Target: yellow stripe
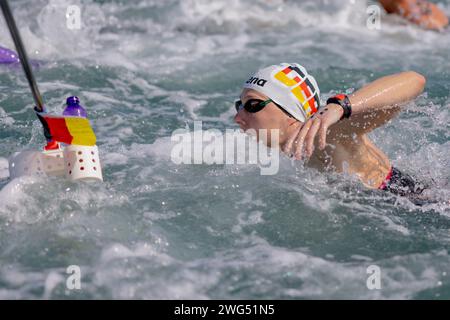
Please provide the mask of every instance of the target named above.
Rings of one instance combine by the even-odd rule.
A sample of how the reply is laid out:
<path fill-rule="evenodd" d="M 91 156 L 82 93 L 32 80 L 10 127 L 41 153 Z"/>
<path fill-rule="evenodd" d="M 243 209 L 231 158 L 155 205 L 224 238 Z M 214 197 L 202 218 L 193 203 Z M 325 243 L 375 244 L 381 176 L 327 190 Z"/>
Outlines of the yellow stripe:
<path fill-rule="evenodd" d="M 90 125 L 89 120 L 85 118 L 67 117 L 65 120 L 68 129 L 73 138 L 72 143 L 70 143 L 74 145 L 93 146 L 96 144 L 96 137 Z"/>
<path fill-rule="evenodd" d="M 304 96 L 304 94 L 299 85 L 292 90 L 292 92 L 297 98 L 301 103 L 304 109 L 308 116 L 311 114 L 311 110 L 312 110 L 309 104 L 309 103 Z"/>
<path fill-rule="evenodd" d="M 279 71 L 275 76 L 275 78 L 284 84 L 289 87 L 291 87 L 297 84 L 298 83 L 294 80 L 290 78 L 282 71 Z"/>

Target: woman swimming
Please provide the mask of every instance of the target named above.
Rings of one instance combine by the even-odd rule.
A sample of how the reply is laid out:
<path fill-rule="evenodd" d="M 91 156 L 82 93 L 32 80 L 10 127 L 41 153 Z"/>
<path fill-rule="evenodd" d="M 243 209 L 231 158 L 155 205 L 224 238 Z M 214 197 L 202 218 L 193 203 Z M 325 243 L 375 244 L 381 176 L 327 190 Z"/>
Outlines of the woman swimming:
<path fill-rule="evenodd" d="M 320 107 L 320 92 L 316 80 L 300 65 L 283 63 L 279 65 L 273 65 L 260 70 L 245 83 L 240 98 L 236 103 L 236 111 L 235 122 L 245 131 L 253 128 L 257 133 L 259 129 L 274 130 L 279 134 L 279 146 L 283 152 L 297 159 L 305 159 L 307 164 L 320 170 L 331 170 L 356 175 L 365 186 L 372 189 L 380 189 L 411 198 L 419 198 L 426 186 L 392 166 L 388 157 L 368 138 L 367 133 L 385 124 L 399 113 L 402 105 L 415 98 L 423 91 L 426 81 L 422 75 L 412 71 L 392 75 L 381 78 L 367 85 L 350 95 L 340 94 L 330 98 L 325 106 Z"/>

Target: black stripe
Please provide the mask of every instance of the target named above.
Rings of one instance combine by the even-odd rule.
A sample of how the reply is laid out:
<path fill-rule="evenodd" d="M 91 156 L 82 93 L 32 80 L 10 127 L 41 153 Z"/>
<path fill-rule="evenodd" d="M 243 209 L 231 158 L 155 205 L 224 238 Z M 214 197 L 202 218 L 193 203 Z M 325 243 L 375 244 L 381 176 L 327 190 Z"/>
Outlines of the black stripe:
<path fill-rule="evenodd" d="M 38 117 L 44 128 L 44 134 L 46 138 L 48 141 L 52 140 L 52 136 L 50 132 L 50 129 L 46 120 L 38 113 L 36 113 Z"/>
<path fill-rule="evenodd" d="M 314 94 L 314 87 L 308 78 L 306 78 L 305 81 L 311 92 L 311 94 Z"/>
<path fill-rule="evenodd" d="M 316 106 L 318 110 L 320 107 L 320 99 L 317 93 L 316 93 L 314 97 L 315 100 L 317 104 L 317 106 Z"/>
<path fill-rule="evenodd" d="M 304 78 L 306 77 L 304 73 L 297 67 L 293 66 L 290 66 L 291 69 L 295 71 L 303 78 Z"/>

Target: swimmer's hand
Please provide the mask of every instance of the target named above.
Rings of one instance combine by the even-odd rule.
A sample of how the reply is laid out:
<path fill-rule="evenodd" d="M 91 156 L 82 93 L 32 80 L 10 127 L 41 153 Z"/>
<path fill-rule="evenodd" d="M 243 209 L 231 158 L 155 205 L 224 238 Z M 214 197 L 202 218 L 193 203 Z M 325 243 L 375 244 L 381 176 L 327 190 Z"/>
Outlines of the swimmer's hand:
<path fill-rule="evenodd" d="M 294 132 L 283 146 L 283 152 L 294 157 L 298 160 L 311 157 L 314 151 L 314 142 L 317 135 L 319 135 L 319 147 L 322 151 L 325 148 L 327 140 L 328 129 L 335 124 L 339 122 L 344 112 L 343 108 L 339 105 L 335 104 L 330 104 L 321 109 Z M 303 148 L 305 149 L 303 153 Z"/>

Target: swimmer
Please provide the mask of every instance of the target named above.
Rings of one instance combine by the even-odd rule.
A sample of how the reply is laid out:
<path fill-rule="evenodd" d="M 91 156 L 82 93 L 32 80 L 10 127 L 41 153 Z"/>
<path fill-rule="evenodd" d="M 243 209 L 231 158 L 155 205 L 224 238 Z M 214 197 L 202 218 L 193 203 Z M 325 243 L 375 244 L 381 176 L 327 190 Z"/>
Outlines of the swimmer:
<path fill-rule="evenodd" d="M 410 176 L 393 167 L 389 159 L 384 152 L 375 145 L 366 134 L 382 126 L 399 114 L 403 105 L 414 99 L 423 92 L 427 80 L 421 74 L 410 71 L 383 77 L 367 85 L 350 95 L 340 94 L 329 98 L 324 106 L 320 107 L 320 92 L 316 81 L 302 65 L 282 63 L 259 70 L 244 84 L 240 99 L 234 104 L 237 112 L 234 119 L 243 131 L 254 129 L 258 138 L 258 129 L 279 129 L 279 146 L 271 146 L 270 142 L 266 142 L 269 147 L 278 147 L 287 155 L 298 160 L 303 159 L 306 165 L 324 171 L 330 170 L 336 172 L 354 174 L 368 188 L 388 191 L 401 196 L 406 196 L 412 199 L 419 199 L 426 186 Z"/>
<path fill-rule="evenodd" d="M 382 5 L 389 14 L 398 14 L 409 21 L 426 29 L 437 30 L 442 30 L 449 24 L 449 20 L 445 13 L 434 4 L 424 0 L 379 0 Z"/>

